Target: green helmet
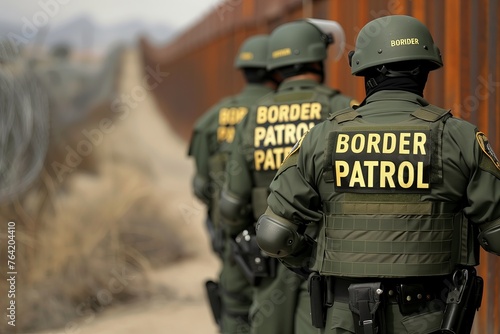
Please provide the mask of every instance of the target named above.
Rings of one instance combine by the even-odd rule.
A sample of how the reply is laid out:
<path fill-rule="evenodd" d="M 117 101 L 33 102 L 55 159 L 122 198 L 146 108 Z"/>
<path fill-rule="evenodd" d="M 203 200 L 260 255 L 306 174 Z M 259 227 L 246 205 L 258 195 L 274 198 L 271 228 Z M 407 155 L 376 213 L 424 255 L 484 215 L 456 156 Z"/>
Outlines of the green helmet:
<path fill-rule="evenodd" d="M 327 50 L 329 45 L 333 45 L 333 57 L 337 60 L 341 55 L 344 49 L 345 43 L 345 35 L 343 29 L 337 22 L 333 21 L 317 19 L 307 19 L 286 23 L 274 29 L 270 36 L 269 43 L 267 70 L 272 70 L 278 68 L 303 63 L 307 63 L 326 60 L 328 54 Z"/>
<path fill-rule="evenodd" d="M 351 73 L 355 75 L 363 75 L 363 71 L 372 67 L 402 61 L 423 61 L 427 62 L 429 70 L 434 70 L 443 66 L 440 50 L 434 43 L 433 39 L 427 27 L 418 20 L 410 16 L 400 15 L 396 15 L 378 18 L 366 24 L 359 32 L 356 42 L 355 51 L 349 52 L 349 61 L 351 68 Z"/>
<path fill-rule="evenodd" d="M 235 59 L 234 66 L 237 68 L 266 68 L 267 62 L 267 52 L 269 36 L 267 35 L 255 35 L 245 40 L 241 46 Z"/>

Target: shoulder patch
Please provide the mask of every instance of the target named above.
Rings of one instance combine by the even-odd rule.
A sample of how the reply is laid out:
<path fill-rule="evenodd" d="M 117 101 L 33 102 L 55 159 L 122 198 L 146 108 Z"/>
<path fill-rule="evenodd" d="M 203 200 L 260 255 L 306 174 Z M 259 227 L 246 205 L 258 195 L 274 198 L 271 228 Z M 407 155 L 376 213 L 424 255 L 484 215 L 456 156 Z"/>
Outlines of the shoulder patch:
<path fill-rule="evenodd" d="M 355 99 L 352 99 L 350 102 L 350 107 L 352 108 L 356 106 L 359 106 L 360 104 L 360 102 Z"/>
<path fill-rule="evenodd" d="M 295 154 L 300 148 L 302 144 L 303 140 L 308 133 L 309 131 L 308 129 L 303 135 L 294 145 L 289 153 L 284 159 L 282 163 L 282 165 L 284 165 L 288 158 Z"/>
<path fill-rule="evenodd" d="M 499 173 L 500 171 L 500 163 L 497 157 L 486 136 L 483 132 L 477 132 L 476 135 L 476 139 L 478 143 L 482 150 L 491 161 L 497 169 Z"/>

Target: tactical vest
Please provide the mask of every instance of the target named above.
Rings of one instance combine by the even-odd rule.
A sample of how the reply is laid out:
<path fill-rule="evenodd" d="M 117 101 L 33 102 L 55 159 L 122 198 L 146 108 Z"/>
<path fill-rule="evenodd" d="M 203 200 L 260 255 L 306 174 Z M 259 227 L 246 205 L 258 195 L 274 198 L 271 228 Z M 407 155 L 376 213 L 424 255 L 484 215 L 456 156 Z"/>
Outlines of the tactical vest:
<path fill-rule="evenodd" d="M 212 153 L 208 161 L 210 173 L 210 178 L 212 186 L 210 190 L 211 195 L 210 210 L 211 219 L 217 227 L 220 222 L 219 201 L 223 185 L 225 181 L 225 171 L 229 153 L 229 145 L 234 139 L 235 131 L 235 127 L 243 118 L 247 113 L 249 109 L 245 106 L 240 106 L 237 99 L 232 97 L 223 102 L 224 106 L 219 109 L 218 114 L 216 134 L 216 140 L 210 144 L 214 147 L 209 148 Z"/>
<path fill-rule="evenodd" d="M 442 183 L 442 135 L 446 120 L 452 115 L 446 110 L 430 105 L 417 109 L 408 121 L 386 125 L 369 124 L 363 121 L 354 109 L 346 109 L 331 116 L 332 130 L 328 135 L 323 178 L 335 193 L 331 199 L 323 202 L 324 216 L 319 237 L 314 269 L 325 275 L 357 277 L 395 277 L 443 275 L 451 273 L 457 264 L 477 265 L 477 247 L 473 246 L 476 232 L 469 228 L 458 204 L 436 201 L 421 201 L 421 195 L 430 194 L 432 187 Z"/>
<path fill-rule="evenodd" d="M 264 213 L 267 207 L 268 187 L 284 159 L 291 150 L 294 144 L 313 126 L 328 118 L 330 111 L 344 109 L 347 105 L 340 99 L 336 99 L 340 92 L 321 85 L 318 85 L 311 89 L 303 89 L 299 87 L 269 95 L 263 99 L 257 108 L 256 119 L 256 125 L 254 135 L 254 149 L 247 157 L 248 161 L 252 161 L 253 165 L 252 172 L 255 186 L 252 190 L 252 206 L 255 222 Z"/>

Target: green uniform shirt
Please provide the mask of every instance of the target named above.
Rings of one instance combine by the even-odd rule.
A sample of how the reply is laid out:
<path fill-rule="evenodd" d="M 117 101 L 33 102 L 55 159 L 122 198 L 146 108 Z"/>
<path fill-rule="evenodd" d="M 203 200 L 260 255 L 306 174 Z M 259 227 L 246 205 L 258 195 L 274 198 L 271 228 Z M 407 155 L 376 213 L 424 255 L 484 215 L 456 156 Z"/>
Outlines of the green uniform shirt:
<path fill-rule="evenodd" d="M 234 235 L 246 228 L 251 229 L 258 216 L 263 213 L 267 205 L 268 186 L 282 162 L 291 150 L 296 141 L 314 125 L 326 120 L 330 112 L 348 107 L 354 100 L 314 81 L 308 80 L 294 80 L 281 83 L 276 93 L 268 95 L 260 100 L 238 126 L 226 170 L 227 179 L 225 190 L 238 201 L 243 209 L 238 211 L 239 217 L 224 217 L 233 222 L 227 226 Z M 264 277 L 255 291 L 251 313 L 251 333 L 318 333 L 317 329 L 312 326 L 310 320 L 310 305 L 306 281 L 278 264 L 276 277 Z M 279 305 L 269 312 L 269 301 L 275 300 L 277 292 L 284 303 Z M 247 210 L 246 204 L 251 204 L 252 210 Z"/>
<path fill-rule="evenodd" d="M 367 98 L 366 103 L 355 111 L 360 115 L 355 122 L 346 122 L 344 126 L 352 125 L 350 130 L 343 129 L 336 121 L 330 120 L 314 127 L 303 139 L 298 147 L 282 166 L 270 186 L 271 193 L 268 199 L 269 208 L 277 215 L 298 224 L 323 224 L 324 212 L 330 210 L 325 204 L 354 201 L 365 196 L 374 205 L 369 209 L 363 205 L 360 210 L 382 211 L 381 206 L 376 205 L 377 198 L 383 199 L 392 198 L 395 202 L 399 201 L 398 197 L 418 199 L 411 206 L 414 211 L 419 203 L 442 203 L 454 212 L 461 211 L 471 223 L 480 225 L 500 219 L 500 173 L 498 162 L 485 137 L 475 126 L 463 120 L 451 117 L 445 121 L 441 136 L 426 141 L 421 138 L 432 135 L 408 127 L 414 118 L 411 114 L 428 103 L 420 97 L 412 93 L 401 91 L 380 91 Z M 378 223 L 376 214 L 370 219 L 366 219 L 357 226 L 367 226 Z M 400 224 L 406 223 L 404 212 L 398 217 Z M 399 131 L 400 124 L 406 124 L 408 131 Z M 323 248 L 335 247 L 339 244 L 319 245 Z M 349 222 L 345 221 L 342 230 L 348 230 Z M 355 208 L 351 207 L 351 215 L 356 214 Z M 318 257 L 329 256 L 319 253 Z M 439 146 L 440 152 L 434 149 Z M 327 152 L 332 152 L 329 158 Z M 432 235 L 427 238 L 432 241 Z M 339 135 L 331 136 L 335 132 Z M 477 247 L 477 238 L 474 242 Z"/>
<path fill-rule="evenodd" d="M 239 124 L 234 144 L 231 149 L 230 158 L 226 171 L 227 177 L 226 188 L 228 192 L 245 202 L 252 202 L 254 215 L 240 218 L 248 218 L 247 223 L 253 224 L 258 216 L 264 212 L 267 205 L 268 186 L 282 162 L 291 150 L 293 146 L 309 129 L 327 118 L 330 113 L 336 110 L 343 109 L 355 103 L 355 100 L 314 81 L 310 80 L 293 80 L 282 83 L 274 94 L 268 95 L 259 101 L 257 105 L 253 107 L 245 119 Z"/>
<path fill-rule="evenodd" d="M 204 184 L 202 193 L 196 195 L 211 206 L 211 211 L 215 210 L 213 200 L 218 194 L 214 193 L 214 189 L 222 187 L 224 181 L 223 174 L 225 167 L 224 160 L 213 159 L 219 154 L 227 149 L 227 145 L 233 141 L 235 133 L 235 125 L 247 114 L 248 110 L 258 99 L 272 91 L 272 89 L 266 86 L 255 84 L 248 84 L 239 94 L 225 98 L 207 111 L 196 123 L 194 127 L 189 149 L 188 155 L 194 157 L 195 161 L 196 171 L 195 179 L 201 180 Z"/>
<path fill-rule="evenodd" d="M 195 195 L 206 203 L 208 208 L 208 215 L 214 227 L 213 231 L 208 227 L 211 236 L 212 246 L 215 251 L 220 253 L 222 263 L 219 280 L 218 294 L 222 304 L 220 326 L 224 333 L 243 332 L 249 332 L 249 325 L 243 319 L 247 319 L 252 299 L 253 289 L 245 277 L 240 267 L 235 263 L 228 238 L 220 227 L 219 201 L 220 191 L 224 182 L 227 147 L 233 141 L 235 133 L 235 126 L 247 113 L 251 106 L 261 97 L 273 91 L 265 85 L 249 84 L 239 94 L 224 99 L 207 111 L 195 125 L 189 151 L 189 155 L 194 157 L 196 164 L 196 174 L 194 178 Z"/>

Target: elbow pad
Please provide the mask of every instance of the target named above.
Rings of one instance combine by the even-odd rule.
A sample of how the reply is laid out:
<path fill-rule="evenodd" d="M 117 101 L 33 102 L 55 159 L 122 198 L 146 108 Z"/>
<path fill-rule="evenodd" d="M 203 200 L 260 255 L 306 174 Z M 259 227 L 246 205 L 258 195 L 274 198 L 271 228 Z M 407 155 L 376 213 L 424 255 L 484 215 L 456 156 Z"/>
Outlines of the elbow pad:
<path fill-rule="evenodd" d="M 204 203 L 208 205 L 210 203 L 211 199 L 207 190 L 209 185 L 209 181 L 205 178 L 197 174 L 196 174 L 193 180 L 193 188 L 195 196 L 199 199 Z"/>
<path fill-rule="evenodd" d="M 231 235 L 237 234 L 247 227 L 249 223 L 253 223 L 251 216 L 251 207 L 249 202 L 244 200 L 241 198 L 232 194 L 225 189 L 224 189 L 221 194 L 219 205 L 219 207 L 223 225 L 227 232 Z"/>
<path fill-rule="evenodd" d="M 480 245 L 488 252 L 493 253 L 500 256 L 500 218 L 488 224 L 486 228 L 480 228 L 481 232 L 479 233 L 478 238 Z"/>
<path fill-rule="evenodd" d="M 306 243 L 305 236 L 301 233 L 299 233 L 299 226 L 289 221 L 275 215 L 268 209 L 259 219 L 256 226 L 257 243 L 262 250 L 272 257 L 281 258 L 300 252 L 304 247 Z"/>
<path fill-rule="evenodd" d="M 221 194 L 220 203 L 220 211 L 222 216 L 227 219 L 231 220 L 235 220 L 248 217 L 250 212 L 250 206 L 249 202 L 237 196 L 232 194 L 228 190 L 224 189 Z"/>

